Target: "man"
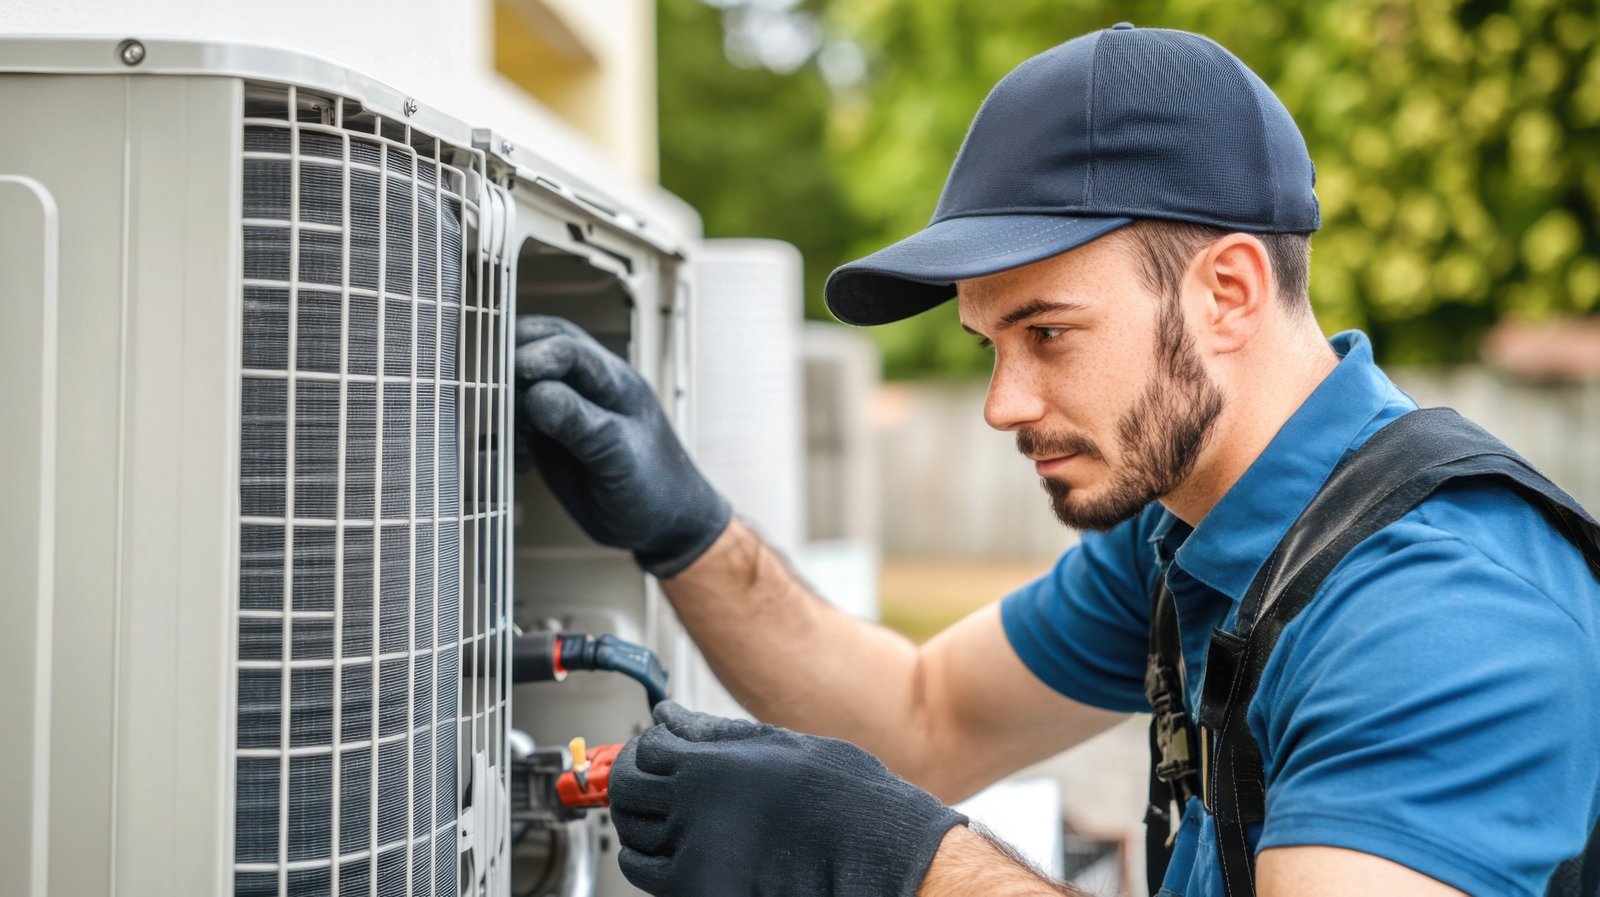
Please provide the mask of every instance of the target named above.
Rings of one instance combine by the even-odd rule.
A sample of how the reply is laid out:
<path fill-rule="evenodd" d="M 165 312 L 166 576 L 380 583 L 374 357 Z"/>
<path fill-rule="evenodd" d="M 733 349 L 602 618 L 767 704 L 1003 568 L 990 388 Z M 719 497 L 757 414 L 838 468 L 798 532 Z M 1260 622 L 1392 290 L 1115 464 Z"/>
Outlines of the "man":
<path fill-rule="evenodd" d="M 601 542 L 627 548 L 654 574 L 722 681 L 759 720 L 852 743 L 660 707 L 657 725 L 629 744 L 612 778 L 623 871 L 652 894 L 1074 894 L 1037 876 L 942 805 L 1079 742 L 1143 708 L 1151 584 L 1164 572 L 1176 606 L 1188 682 L 1203 680 L 1210 631 L 1231 626 L 1241 596 L 1338 462 L 1415 405 L 1381 374 L 1361 333 L 1324 340 L 1306 300 L 1310 234 L 1320 226 L 1310 159 L 1287 110 L 1241 62 L 1204 37 L 1122 25 L 1078 38 L 1022 64 L 997 86 L 976 116 L 928 229 L 836 272 L 828 284 L 829 307 L 845 322 L 871 325 L 910 316 L 957 294 L 962 325 L 995 351 L 985 421 L 1016 436 L 1063 524 L 1092 531 L 1040 579 L 920 646 L 839 613 L 815 597 L 704 482 L 670 432 L 648 389 L 624 364 L 564 321 L 524 319 L 517 358 L 524 444 L 574 516 Z M 1448 486 L 1347 554 L 1279 640 L 1248 713 L 1267 781 L 1265 823 L 1250 833 L 1259 895 L 1540 895 L 1561 860 L 1579 853 L 1600 809 L 1600 594 L 1581 553 L 1512 490 L 1477 480 Z M 1223 894 L 1212 815 L 1188 802 L 1162 894 Z"/>

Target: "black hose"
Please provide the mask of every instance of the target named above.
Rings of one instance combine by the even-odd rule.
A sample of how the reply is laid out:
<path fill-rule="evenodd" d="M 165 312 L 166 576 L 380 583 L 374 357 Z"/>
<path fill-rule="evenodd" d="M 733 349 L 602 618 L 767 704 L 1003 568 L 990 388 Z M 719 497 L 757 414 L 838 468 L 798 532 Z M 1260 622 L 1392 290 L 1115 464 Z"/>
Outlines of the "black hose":
<path fill-rule="evenodd" d="M 520 636 L 513 641 L 511 661 L 512 682 L 516 684 L 563 679 L 568 671 L 578 670 L 618 672 L 635 680 L 644 687 L 650 708 L 666 699 L 669 675 L 652 651 L 644 646 L 622 640 L 611 634 L 596 635 L 541 631 Z"/>

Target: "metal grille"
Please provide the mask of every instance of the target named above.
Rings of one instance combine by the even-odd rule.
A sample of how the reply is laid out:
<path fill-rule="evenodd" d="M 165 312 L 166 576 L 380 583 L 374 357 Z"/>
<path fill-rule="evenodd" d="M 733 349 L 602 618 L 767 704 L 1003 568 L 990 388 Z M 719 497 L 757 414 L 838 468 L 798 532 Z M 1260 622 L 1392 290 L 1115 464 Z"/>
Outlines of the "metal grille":
<path fill-rule="evenodd" d="M 373 114 L 346 99 L 309 96 L 292 88 L 251 86 L 246 93 L 243 172 L 243 335 L 235 894 L 447 897 L 484 880 L 484 871 L 459 858 L 484 833 L 463 811 L 505 773 L 508 507 L 507 318 L 497 260 L 485 263 L 478 198 L 493 191 L 482 181 L 482 157 Z"/>

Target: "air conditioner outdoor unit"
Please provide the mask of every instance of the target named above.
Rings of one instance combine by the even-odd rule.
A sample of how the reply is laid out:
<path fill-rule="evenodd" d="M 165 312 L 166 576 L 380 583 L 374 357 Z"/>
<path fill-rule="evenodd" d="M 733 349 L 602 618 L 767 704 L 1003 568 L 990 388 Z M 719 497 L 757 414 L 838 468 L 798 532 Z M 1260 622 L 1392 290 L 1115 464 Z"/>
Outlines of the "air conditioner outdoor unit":
<path fill-rule="evenodd" d="M 649 645 L 677 672 L 702 663 L 655 588 L 623 554 L 590 543 L 534 477 L 512 477 L 512 330 L 516 313 L 557 313 L 577 321 L 646 374 L 681 427 L 689 411 L 687 233 L 618 202 L 488 128 L 476 129 L 332 63 L 279 50 L 192 40 L 0 37 L 0 237 L 0 371 L 14 387 L 0 408 L 10 441 L 0 495 L 10 509 L 0 553 L 8 581 L 0 621 L 26 647 L 1 654 L 0 892 L 39 895 L 504 895 L 517 893 L 625 893 L 600 817 L 547 824 L 515 847 L 509 817 L 513 726 L 543 744 L 626 739 L 649 720 L 635 685 L 600 677 L 511 689 L 506 649 L 515 631 L 551 627 L 611 632 Z"/>

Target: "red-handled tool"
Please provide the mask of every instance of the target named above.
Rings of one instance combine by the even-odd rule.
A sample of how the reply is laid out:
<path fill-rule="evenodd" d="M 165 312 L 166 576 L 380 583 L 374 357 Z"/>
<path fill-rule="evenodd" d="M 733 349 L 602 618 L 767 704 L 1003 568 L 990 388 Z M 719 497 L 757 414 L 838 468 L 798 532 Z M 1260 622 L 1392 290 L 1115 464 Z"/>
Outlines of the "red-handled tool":
<path fill-rule="evenodd" d="M 584 738 L 574 738 L 569 746 L 574 768 L 561 773 L 556 782 L 556 790 L 561 803 L 569 809 L 601 808 L 609 806 L 608 786 L 612 766 L 617 755 L 625 745 L 621 743 L 608 744 L 586 749 Z"/>

